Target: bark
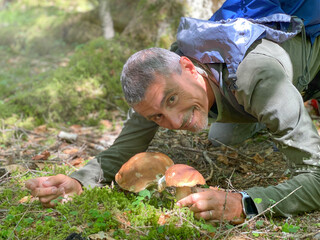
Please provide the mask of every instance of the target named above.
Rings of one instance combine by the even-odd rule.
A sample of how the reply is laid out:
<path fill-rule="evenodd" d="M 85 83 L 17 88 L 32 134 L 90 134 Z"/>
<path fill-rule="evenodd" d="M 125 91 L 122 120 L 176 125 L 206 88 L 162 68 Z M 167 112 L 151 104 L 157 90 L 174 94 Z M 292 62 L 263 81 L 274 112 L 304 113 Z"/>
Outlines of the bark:
<path fill-rule="evenodd" d="M 103 32 L 103 35 L 105 39 L 110 39 L 114 37 L 115 33 L 113 25 L 113 20 L 111 15 L 110 6 L 110 1 L 108 0 L 99 0 L 99 15 L 101 20 Z"/>

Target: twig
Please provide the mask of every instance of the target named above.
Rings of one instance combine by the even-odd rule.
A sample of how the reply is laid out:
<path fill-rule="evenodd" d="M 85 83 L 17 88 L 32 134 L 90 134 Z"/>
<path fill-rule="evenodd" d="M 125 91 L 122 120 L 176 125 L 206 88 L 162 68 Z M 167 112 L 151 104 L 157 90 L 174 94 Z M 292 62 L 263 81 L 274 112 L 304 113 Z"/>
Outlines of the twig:
<path fill-rule="evenodd" d="M 210 236 L 204 232 L 202 231 L 201 230 L 198 226 L 194 225 L 191 221 L 186 218 L 182 216 L 182 213 L 180 209 L 177 211 L 181 214 L 177 216 L 179 217 L 190 224 L 190 225 L 196 229 L 201 233 L 203 234 L 210 239 L 212 237 Z M 175 211 L 174 214 L 177 214 Z"/>
<path fill-rule="evenodd" d="M 290 196 L 295 192 L 301 188 L 303 187 L 301 186 L 300 186 L 291 192 L 286 196 L 274 204 L 263 211 L 257 215 L 248 220 L 247 220 L 243 223 L 232 228 L 224 232 L 217 236 L 217 238 L 224 234 L 226 234 L 225 238 L 229 235 L 231 231 L 241 227 L 251 222 L 262 215 L 269 211 L 284 200 L 288 198 Z"/>
<path fill-rule="evenodd" d="M 240 155 L 251 160 L 254 160 L 252 157 L 248 156 L 245 154 L 244 154 L 237 149 L 227 145 L 219 141 L 220 140 L 213 139 L 214 141 L 231 150 L 236 152 Z"/>
<path fill-rule="evenodd" d="M 222 215 L 220 219 L 220 229 L 221 229 L 223 221 L 225 211 L 227 202 L 227 198 L 229 191 L 229 187 L 232 186 L 231 183 L 231 179 L 234 173 L 235 169 L 234 168 L 229 178 L 228 179 L 227 184 L 228 182 L 227 190 L 226 188 L 225 202 L 224 202 Z"/>
<path fill-rule="evenodd" d="M 192 148 L 179 146 L 180 145 L 174 145 L 176 146 L 172 146 L 172 148 L 176 148 L 182 150 L 195 152 L 199 153 L 203 153 L 203 151 L 201 150 L 196 149 Z M 215 155 L 213 156 L 217 156 L 220 154 L 212 152 L 208 151 L 207 152 L 206 150 L 207 154 Z"/>
<path fill-rule="evenodd" d="M 17 228 L 21 221 L 29 210 L 32 204 L 28 204 L 30 205 L 28 207 L 19 220 L 14 229 L 13 232 L 15 232 L 16 228 Z"/>
<path fill-rule="evenodd" d="M 212 178 L 213 174 L 213 166 L 214 164 L 212 160 L 208 155 L 206 151 L 203 151 L 203 155 L 205 159 L 209 164 L 210 168 L 210 172 L 209 176 L 205 178 L 206 181 L 210 180 Z"/>
<path fill-rule="evenodd" d="M 310 233 L 300 236 L 300 239 L 306 238 L 317 235 L 318 234 L 320 234 L 320 230 L 314 233 Z"/>

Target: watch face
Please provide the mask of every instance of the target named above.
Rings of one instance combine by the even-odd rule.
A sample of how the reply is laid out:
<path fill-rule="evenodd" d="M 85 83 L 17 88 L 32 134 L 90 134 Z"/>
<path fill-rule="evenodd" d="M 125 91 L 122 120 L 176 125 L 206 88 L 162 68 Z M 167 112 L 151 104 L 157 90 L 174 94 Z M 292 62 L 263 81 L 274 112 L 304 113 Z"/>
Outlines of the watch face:
<path fill-rule="evenodd" d="M 246 217 L 251 217 L 257 215 L 258 213 L 257 209 L 251 197 L 249 196 L 245 196 L 247 197 L 243 197 L 243 202 L 245 213 L 248 216 Z"/>

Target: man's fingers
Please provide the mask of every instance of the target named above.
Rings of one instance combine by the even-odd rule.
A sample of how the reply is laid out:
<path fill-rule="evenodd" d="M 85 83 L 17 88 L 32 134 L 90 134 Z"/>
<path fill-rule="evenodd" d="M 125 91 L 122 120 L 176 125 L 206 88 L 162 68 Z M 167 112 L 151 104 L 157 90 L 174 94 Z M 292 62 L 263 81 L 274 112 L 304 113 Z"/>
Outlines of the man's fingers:
<path fill-rule="evenodd" d="M 212 191 L 202 191 L 204 192 L 200 192 L 192 194 L 178 201 L 177 204 L 178 206 L 183 207 L 191 206 L 198 201 L 203 200 L 208 200 L 212 198 Z"/>
<path fill-rule="evenodd" d="M 41 187 L 43 182 L 44 182 L 49 178 L 47 177 L 38 177 L 40 178 L 31 179 L 26 181 L 25 184 L 25 185 L 28 189 L 33 190 L 36 188 L 37 188 Z"/>
<path fill-rule="evenodd" d="M 219 217 L 222 217 L 213 210 L 208 210 L 210 211 L 204 211 L 197 213 L 194 214 L 195 218 L 199 219 L 202 218 L 205 220 L 210 220 L 219 219 Z"/>
<path fill-rule="evenodd" d="M 190 210 L 196 213 L 199 212 L 207 211 L 214 208 L 212 207 L 215 207 L 214 200 L 212 199 L 202 199 L 204 200 L 200 200 L 194 203 L 190 208 Z"/>
<path fill-rule="evenodd" d="M 197 193 L 209 191 L 213 190 L 210 188 L 203 188 L 195 187 L 193 188 L 192 189 L 192 193 Z"/>
<path fill-rule="evenodd" d="M 46 188 L 37 188 L 31 191 L 32 196 L 37 197 L 42 197 L 50 195 L 54 195 L 55 196 L 60 194 L 57 187 L 48 187 Z"/>
<path fill-rule="evenodd" d="M 46 181 L 43 182 L 43 187 L 46 187 L 57 186 L 61 184 L 66 180 L 66 176 L 62 174 L 59 174 L 55 176 L 48 177 Z"/>

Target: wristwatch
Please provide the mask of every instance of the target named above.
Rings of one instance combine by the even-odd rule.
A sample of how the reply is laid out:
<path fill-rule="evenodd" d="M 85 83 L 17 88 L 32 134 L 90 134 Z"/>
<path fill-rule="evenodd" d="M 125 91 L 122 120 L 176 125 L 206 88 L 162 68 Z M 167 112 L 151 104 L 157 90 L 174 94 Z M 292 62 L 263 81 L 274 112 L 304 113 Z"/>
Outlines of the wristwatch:
<path fill-rule="evenodd" d="M 249 219 L 258 214 L 258 211 L 253 200 L 252 199 L 246 192 L 243 191 L 239 193 L 242 195 L 242 201 L 243 211 L 248 219 Z"/>

